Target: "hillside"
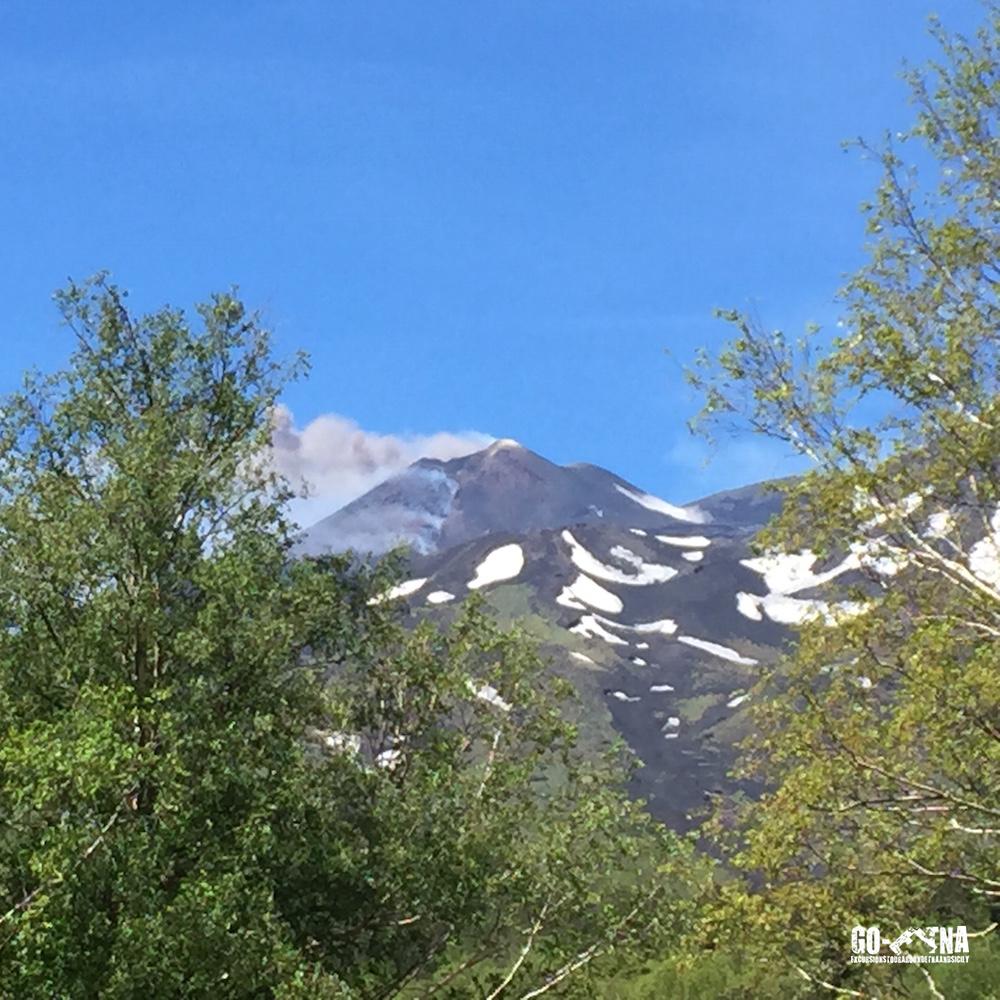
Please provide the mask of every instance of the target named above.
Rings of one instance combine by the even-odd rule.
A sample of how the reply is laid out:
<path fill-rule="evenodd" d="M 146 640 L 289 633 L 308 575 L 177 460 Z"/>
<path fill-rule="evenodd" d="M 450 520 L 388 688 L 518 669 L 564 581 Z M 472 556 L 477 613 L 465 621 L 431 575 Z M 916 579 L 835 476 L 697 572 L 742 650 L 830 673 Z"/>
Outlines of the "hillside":
<path fill-rule="evenodd" d="M 410 615 L 448 620 L 463 597 L 478 590 L 502 621 L 519 620 L 543 646 L 557 672 L 572 681 L 580 696 L 580 719 L 586 742 L 596 749 L 620 735 L 641 763 L 632 784 L 654 813 L 677 827 L 688 827 L 709 795 L 736 790 L 725 774 L 733 762 L 733 743 L 747 731 L 745 708 L 762 663 L 774 658 L 790 637 L 788 625 L 817 604 L 808 592 L 821 581 L 808 556 L 783 562 L 784 575 L 754 557 L 749 544 L 755 532 L 779 507 L 781 496 L 762 483 L 683 505 L 668 503 L 602 468 L 589 465 L 558 466 L 512 441 L 500 441 L 475 454 L 446 462 L 421 460 L 308 530 L 299 547 L 306 554 L 350 548 L 381 553 L 400 543 L 411 545 L 410 577 L 386 597 L 406 602 Z"/>

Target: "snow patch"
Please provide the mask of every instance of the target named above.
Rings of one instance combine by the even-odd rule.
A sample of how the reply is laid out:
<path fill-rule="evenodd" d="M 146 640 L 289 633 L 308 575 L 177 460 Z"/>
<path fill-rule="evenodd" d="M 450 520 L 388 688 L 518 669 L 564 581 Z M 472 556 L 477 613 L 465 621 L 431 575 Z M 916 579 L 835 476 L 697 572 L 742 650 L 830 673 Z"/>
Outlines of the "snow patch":
<path fill-rule="evenodd" d="M 375 756 L 374 762 L 377 767 L 391 771 L 395 769 L 399 762 L 402 756 L 402 751 L 397 748 L 391 748 L 381 752 Z"/>
<path fill-rule="evenodd" d="M 741 564 L 763 576 L 765 585 L 769 591 L 775 594 L 790 595 L 802 590 L 819 586 L 850 570 L 858 568 L 859 562 L 857 555 L 849 556 L 836 566 L 821 573 L 814 573 L 812 568 L 818 557 L 809 549 L 796 553 L 773 553 L 754 558 L 741 560 Z"/>
<path fill-rule="evenodd" d="M 774 553 L 751 559 L 741 560 L 741 564 L 761 574 L 769 593 L 762 596 L 744 593 L 737 594 L 737 609 L 748 618 L 761 621 L 761 614 L 780 624 L 797 625 L 821 617 L 828 625 L 865 611 L 864 605 L 854 602 L 843 602 L 832 604 L 818 599 L 799 599 L 792 596 L 800 591 L 820 586 L 851 570 L 868 568 L 882 575 L 894 575 L 905 564 L 879 541 L 853 542 L 848 556 L 827 571 L 817 573 L 812 570 L 817 556 L 809 549 L 796 553 Z"/>
<path fill-rule="evenodd" d="M 651 633 L 656 634 L 671 635 L 675 633 L 677 629 L 677 625 L 675 621 L 671 619 L 663 619 L 654 621 L 629 625 L 628 624 L 610 623 L 620 628 L 641 633 Z"/>
<path fill-rule="evenodd" d="M 733 697 L 725 703 L 727 708 L 735 708 L 742 704 L 750 695 L 743 693 L 745 694 L 740 694 Z"/>
<path fill-rule="evenodd" d="M 628 585 L 645 585 L 665 582 L 678 574 L 676 570 L 670 567 L 647 563 L 629 550 L 617 545 L 611 554 L 622 561 L 628 562 L 636 568 L 636 574 L 631 574 L 603 563 L 590 553 L 573 535 L 568 529 L 561 533 L 563 541 L 569 546 L 571 559 L 578 569 L 591 576 L 606 581 Z"/>
<path fill-rule="evenodd" d="M 645 530 L 637 528 L 629 528 L 630 533 L 642 537 L 646 537 L 647 533 Z"/>
<path fill-rule="evenodd" d="M 736 596 L 737 609 L 739 613 L 752 620 L 757 621 L 763 621 L 760 605 L 762 599 L 746 592 L 738 592 Z"/>
<path fill-rule="evenodd" d="M 828 607 L 826 602 L 817 600 L 799 599 L 778 594 L 770 594 L 760 599 L 760 605 L 768 618 L 777 623 L 799 625 L 824 615 Z"/>
<path fill-rule="evenodd" d="M 749 666 L 757 665 L 759 661 L 753 658 L 744 656 L 729 647 L 709 641 L 689 636 L 681 635 L 677 640 L 688 645 L 727 660 Z"/>
<path fill-rule="evenodd" d="M 671 692 L 675 690 L 673 686 L 668 684 L 657 684 L 655 685 L 651 685 L 649 689 L 651 693 L 660 693 Z"/>
<path fill-rule="evenodd" d="M 846 601 L 832 604 L 818 599 L 802 599 L 779 594 L 769 594 L 762 596 L 741 593 L 737 595 L 738 609 L 747 617 L 758 621 L 762 620 L 762 611 L 771 621 L 785 625 L 799 625 L 821 618 L 828 626 L 861 613 L 866 609 L 862 603 Z"/>
<path fill-rule="evenodd" d="M 884 538 L 853 542 L 849 548 L 852 557 L 856 559 L 858 567 L 870 570 L 881 576 L 894 576 L 910 562 L 910 555 L 898 547 L 891 544 Z"/>
<path fill-rule="evenodd" d="M 708 547 L 712 541 L 703 535 L 682 536 L 658 534 L 655 537 L 657 541 L 673 546 L 685 548 L 694 548 L 698 549 Z"/>
<path fill-rule="evenodd" d="M 1000 507 L 994 513 L 990 522 L 991 533 L 978 541 L 970 548 L 968 556 L 969 568 L 973 574 L 989 586 L 1000 589 Z"/>
<path fill-rule="evenodd" d="M 677 628 L 676 622 L 671 619 L 663 619 L 650 622 L 630 624 L 611 620 L 599 615 L 589 616 L 609 627 L 624 631 L 629 631 L 647 634 L 656 634 L 671 635 L 675 633 Z M 636 648 L 649 649 L 649 643 L 641 643 Z"/>
<path fill-rule="evenodd" d="M 409 596 L 417 591 L 426 584 L 428 578 L 420 578 L 406 581 L 391 588 L 383 594 L 375 596 L 367 601 L 368 605 L 376 605 L 388 601 Z"/>
<path fill-rule="evenodd" d="M 596 665 L 594 660 L 585 654 L 575 651 L 570 651 L 570 656 L 577 660 L 592 665 Z"/>
<path fill-rule="evenodd" d="M 707 514 L 696 507 L 678 507 L 650 494 L 633 491 L 615 482 L 615 489 L 629 499 L 643 507 L 654 512 L 664 514 L 675 519 L 698 524 L 707 523 L 710 519 Z"/>
<path fill-rule="evenodd" d="M 439 604 L 446 603 L 454 599 L 455 595 L 443 590 L 438 590 L 429 594 L 426 599 L 429 604 Z"/>
<path fill-rule="evenodd" d="M 598 615 L 583 615 L 577 624 L 569 628 L 570 632 L 588 638 L 599 638 L 610 644 L 627 646 L 628 642 L 603 628 L 598 620 Z"/>
<path fill-rule="evenodd" d="M 557 603 L 572 608 L 581 609 L 586 605 L 611 614 L 619 614 L 623 609 L 623 603 L 618 596 L 601 586 L 584 574 L 579 574 L 574 582 L 570 585 L 565 587 L 556 599 Z"/>
<path fill-rule="evenodd" d="M 640 657 L 636 656 L 631 658 L 632 663 L 637 666 L 644 667 L 648 665 L 646 660 L 645 660 Z"/>
<path fill-rule="evenodd" d="M 700 562 L 704 556 L 704 552 L 700 551 L 689 551 L 683 553 L 681 557 L 690 562 Z"/>
<path fill-rule="evenodd" d="M 955 520 L 953 515 L 950 511 L 944 510 L 933 514 L 928 518 L 927 527 L 927 534 L 931 537 L 942 537 L 948 535 L 954 530 L 955 524 Z"/>
<path fill-rule="evenodd" d="M 469 688 L 476 698 L 494 706 L 505 712 L 509 712 L 512 706 L 502 698 L 496 688 L 489 684 L 478 686 L 469 680 Z"/>
<path fill-rule="evenodd" d="M 524 558 L 523 551 L 520 545 L 513 543 L 493 549 L 479 565 L 476 569 L 474 578 L 467 583 L 468 589 L 478 589 L 493 583 L 514 578 L 519 575 L 524 565 Z"/>
<path fill-rule="evenodd" d="M 630 696 L 622 691 L 617 690 L 609 692 L 611 697 L 612 697 L 619 701 L 630 703 L 637 702 L 641 700 L 639 696 Z"/>

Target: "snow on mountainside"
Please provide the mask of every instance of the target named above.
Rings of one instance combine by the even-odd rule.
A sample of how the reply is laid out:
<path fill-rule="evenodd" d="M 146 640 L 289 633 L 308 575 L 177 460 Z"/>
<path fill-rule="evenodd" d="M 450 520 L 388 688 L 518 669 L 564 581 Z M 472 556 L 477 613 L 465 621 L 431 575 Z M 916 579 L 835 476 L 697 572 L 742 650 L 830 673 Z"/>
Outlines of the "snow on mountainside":
<path fill-rule="evenodd" d="M 562 527 L 496 532 L 411 560 L 413 582 L 427 580 L 399 603 L 416 621 L 425 616 L 448 621 L 460 598 L 476 590 L 502 621 L 520 621 L 541 644 L 555 671 L 572 682 L 579 693 L 579 723 L 585 740 L 596 750 L 621 736 L 644 766 L 635 774 L 634 791 L 648 800 L 652 811 L 678 828 L 688 826 L 708 795 L 737 790 L 726 775 L 734 760 L 734 743 L 747 733 L 748 694 L 760 674 L 761 664 L 773 658 L 791 634 L 768 614 L 747 617 L 744 594 L 764 600 L 770 592 L 759 569 L 745 564 L 752 560 L 744 525 L 682 523 L 661 513 L 659 522 L 646 528 L 599 518 Z M 439 606 L 426 595 L 439 590 L 456 598 Z M 698 551 L 703 559 L 693 564 L 685 556 Z"/>
<path fill-rule="evenodd" d="M 380 554 L 401 541 L 410 545 L 410 577 L 379 599 L 397 601 L 409 615 L 449 621 L 463 598 L 478 591 L 501 621 L 521 621 L 541 644 L 554 670 L 573 682 L 579 694 L 579 721 L 584 740 L 596 751 L 620 735 L 642 763 L 633 786 L 655 813 L 678 827 L 688 826 L 707 795 L 736 790 L 726 773 L 732 763 L 734 742 L 747 732 L 745 714 L 760 668 L 789 637 L 782 600 L 805 606 L 808 600 L 789 597 L 824 578 L 825 567 L 813 567 L 807 554 L 794 561 L 795 579 L 787 582 L 772 565 L 753 561 L 748 539 L 778 508 L 781 496 L 758 486 L 732 491 L 681 507 L 649 494 L 608 471 L 591 465 L 559 466 L 507 439 L 475 454 L 449 461 L 421 460 L 308 530 L 299 547 L 306 554 L 346 549 Z"/>

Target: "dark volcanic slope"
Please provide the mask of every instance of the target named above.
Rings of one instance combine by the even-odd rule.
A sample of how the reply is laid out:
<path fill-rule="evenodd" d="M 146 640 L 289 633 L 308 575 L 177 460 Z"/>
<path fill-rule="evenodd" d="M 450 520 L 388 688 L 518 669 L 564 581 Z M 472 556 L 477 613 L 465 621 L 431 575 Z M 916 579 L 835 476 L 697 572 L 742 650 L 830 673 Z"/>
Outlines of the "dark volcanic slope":
<path fill-rule="evenodd" d="M 498 531 L 519 533 L 577 523 L 605 520 L 642 527 L 663 524 L 664 516 L 639 504 L 627 494 L 642 496 L 642 491 L 606 470 L 590 465 L 559 466 L 510 440 L 502 440 L 475 454 L 447 461 L 422 459 L 309 529 L 300 548 L 305 555 L 350 548 L 380 554 L 400 543 L 408 544 L 418 554 L 438 553 L 458 544 Z M 693 511 L 688 516 L 698 521 L 699 515 Z"/>
<path fill-rule="evenodd" d="M 728 525 L 735 529 L 758 530 L 780 511 L 782 501 L 781 484 L 791 484 L 794 480 L 786 479 L 767 483 L 759 483 L 718 493 L 698 500 L 695 505 L 713 520 Z"/>
<path fill-rule="evenodd" d="M 597 749 L 619 734 L 643 763 L 634 780 L 635 791 L 648 799 L 653 812 L 677 827 L 687 827 L 710 793 L 735 790 L 725 774 L 733 762 L 733 742 L 746 733 L 746 694 L 758 677 L 761 663 L 773 657 L 789 633 L 763 614 L 758 622 L 739 612 L 736 595 L 741 592 L 766 592 L 760 574 L 740 564 L 749 554 L 742 531 L 725 526 L 672 526 L 668 538 L 708 541 L 708 545 L 685 547 L 608 523 L 593 522 L 523 534 L 497 533 L 414 561 L 412 587 L 424 580 L 407 598 L 413 614 L 448 617 L 492 552 L 517 547 L 524 564 L 515 575 L 477 587 L 500 617 L 524 622 L 542 644 L 556 671 L 573 681 L 579 693 L 584 737 Z M 643 575 L 665 576 L 673 570 L 671 578 L 642 583 Z M 585 600 L 564 593 L 573 587 Z M 579 585 L 582 577 L 596 586 Z M 602 602 L 603 610 L 585 602 Z"/>
<path fill-rule="evenodd" d="M 719 494 L 683 508 L 648 495 L 608 471 L 589 465 L 558 466 L 512 442 L 500 441 L 480 453 L 447 462 L 421 461 L 317 525 L 305 538 L 306 552 L 350 547 L 379 552 L 401 539 L 412 543 L 411 576 L 398 595 L 414 615 L 448 619 L 471 589 L 480 591 L 500 618 L 521 621 L 540 642 L 556 671 L 572 680 L 580 694 L 579 719 L 585 742 L 596 750 L 620 734 L 642 763 L 634 789 L 648 799 L 653 812 L 677 827 L 689 826 L 709 795 L 736 790 L 726 774 L 734 759 L 734 742 L 747 732 L 748 693 L 766 663 L 791 636 L 783 623 L 793 620 L 811 593 L 810 557 L 794 557 L 766 577 L 763 563 L 750 564 L 749 539 L 778 507 L 781 496 L 758 486 Z"/>

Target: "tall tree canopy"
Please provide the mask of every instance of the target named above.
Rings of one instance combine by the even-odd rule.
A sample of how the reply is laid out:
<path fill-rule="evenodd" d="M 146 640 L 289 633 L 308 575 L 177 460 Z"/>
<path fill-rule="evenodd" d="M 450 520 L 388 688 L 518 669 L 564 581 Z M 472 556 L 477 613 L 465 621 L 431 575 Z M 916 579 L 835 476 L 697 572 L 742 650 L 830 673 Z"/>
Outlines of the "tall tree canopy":
<path fill-rule="evenodd" d="M 572 989 L 603 962 L 664 945 L 686 905 L 675 872 L 688 853 L 614 789 L 617 770 L 581 761 L 561 700 L 532 647 L 518 633 L 500 631 L 471 605 L 445 633 L 425 624 L 405 631 L 386 592 L 395 579 L 392 561 L 370 570 L 338 558 L 295 561 L 286 490 L 268 463 L 271 413 L 286 380 L 303 369 L 272 360 L 268 333 L 232 294 L 218 295 L 199 308 L 196 323 L 174 308 L 133 317 L 122 292 L 100 277 L 57 297 L 77 345 L 66 372 L 32 378 L 0 410 L 0 967 L 0 994 L 6 997 L 254 997 L 531 996 Z"/>
<path fill-rule="evenodd" d="M 868 211 L 869 256 L 845 288 L 843 330 L 836 338 L 814 328 L 798 339 L 770 331 L 740 312 L 726 314 L 739 331 L 719 359 L 704 357 L 692 380 L 704 390 L 707 425 L 747 428 L 784 442 L 809 460 L 811 470 L 790 488 L 783 514 L 762 539 L 762 546 L 790 553 L 809 547 L 821 558 L 850 558 L 861 574 L 853 606 L 803 627 L 797 651 L 761 683 L 760 734 L 747 749 L 744 766 L 773 789 L 741 817 L 739 866 L 759 875 L 760 892 L 732 885 L 722 894 L 715 933 L 732 921 L 778 965 L 790 961 L 800 972 L 806 994 L 834 990 L 854 995 L 887 995 L 911 980 L 894 966 L 848 967 L 850 928 L 857 924 L 894 928 L 960 922 L 987 934 L 1000 914 L 1000 422 L 1000 15 L 992 6 L 986 24 L 969 40 L 934 27 L 943 58 L 926 71 L 907 74 L 918 113 L 913 127 L 865 150 L 880 163 L 883 177 Z"/>

